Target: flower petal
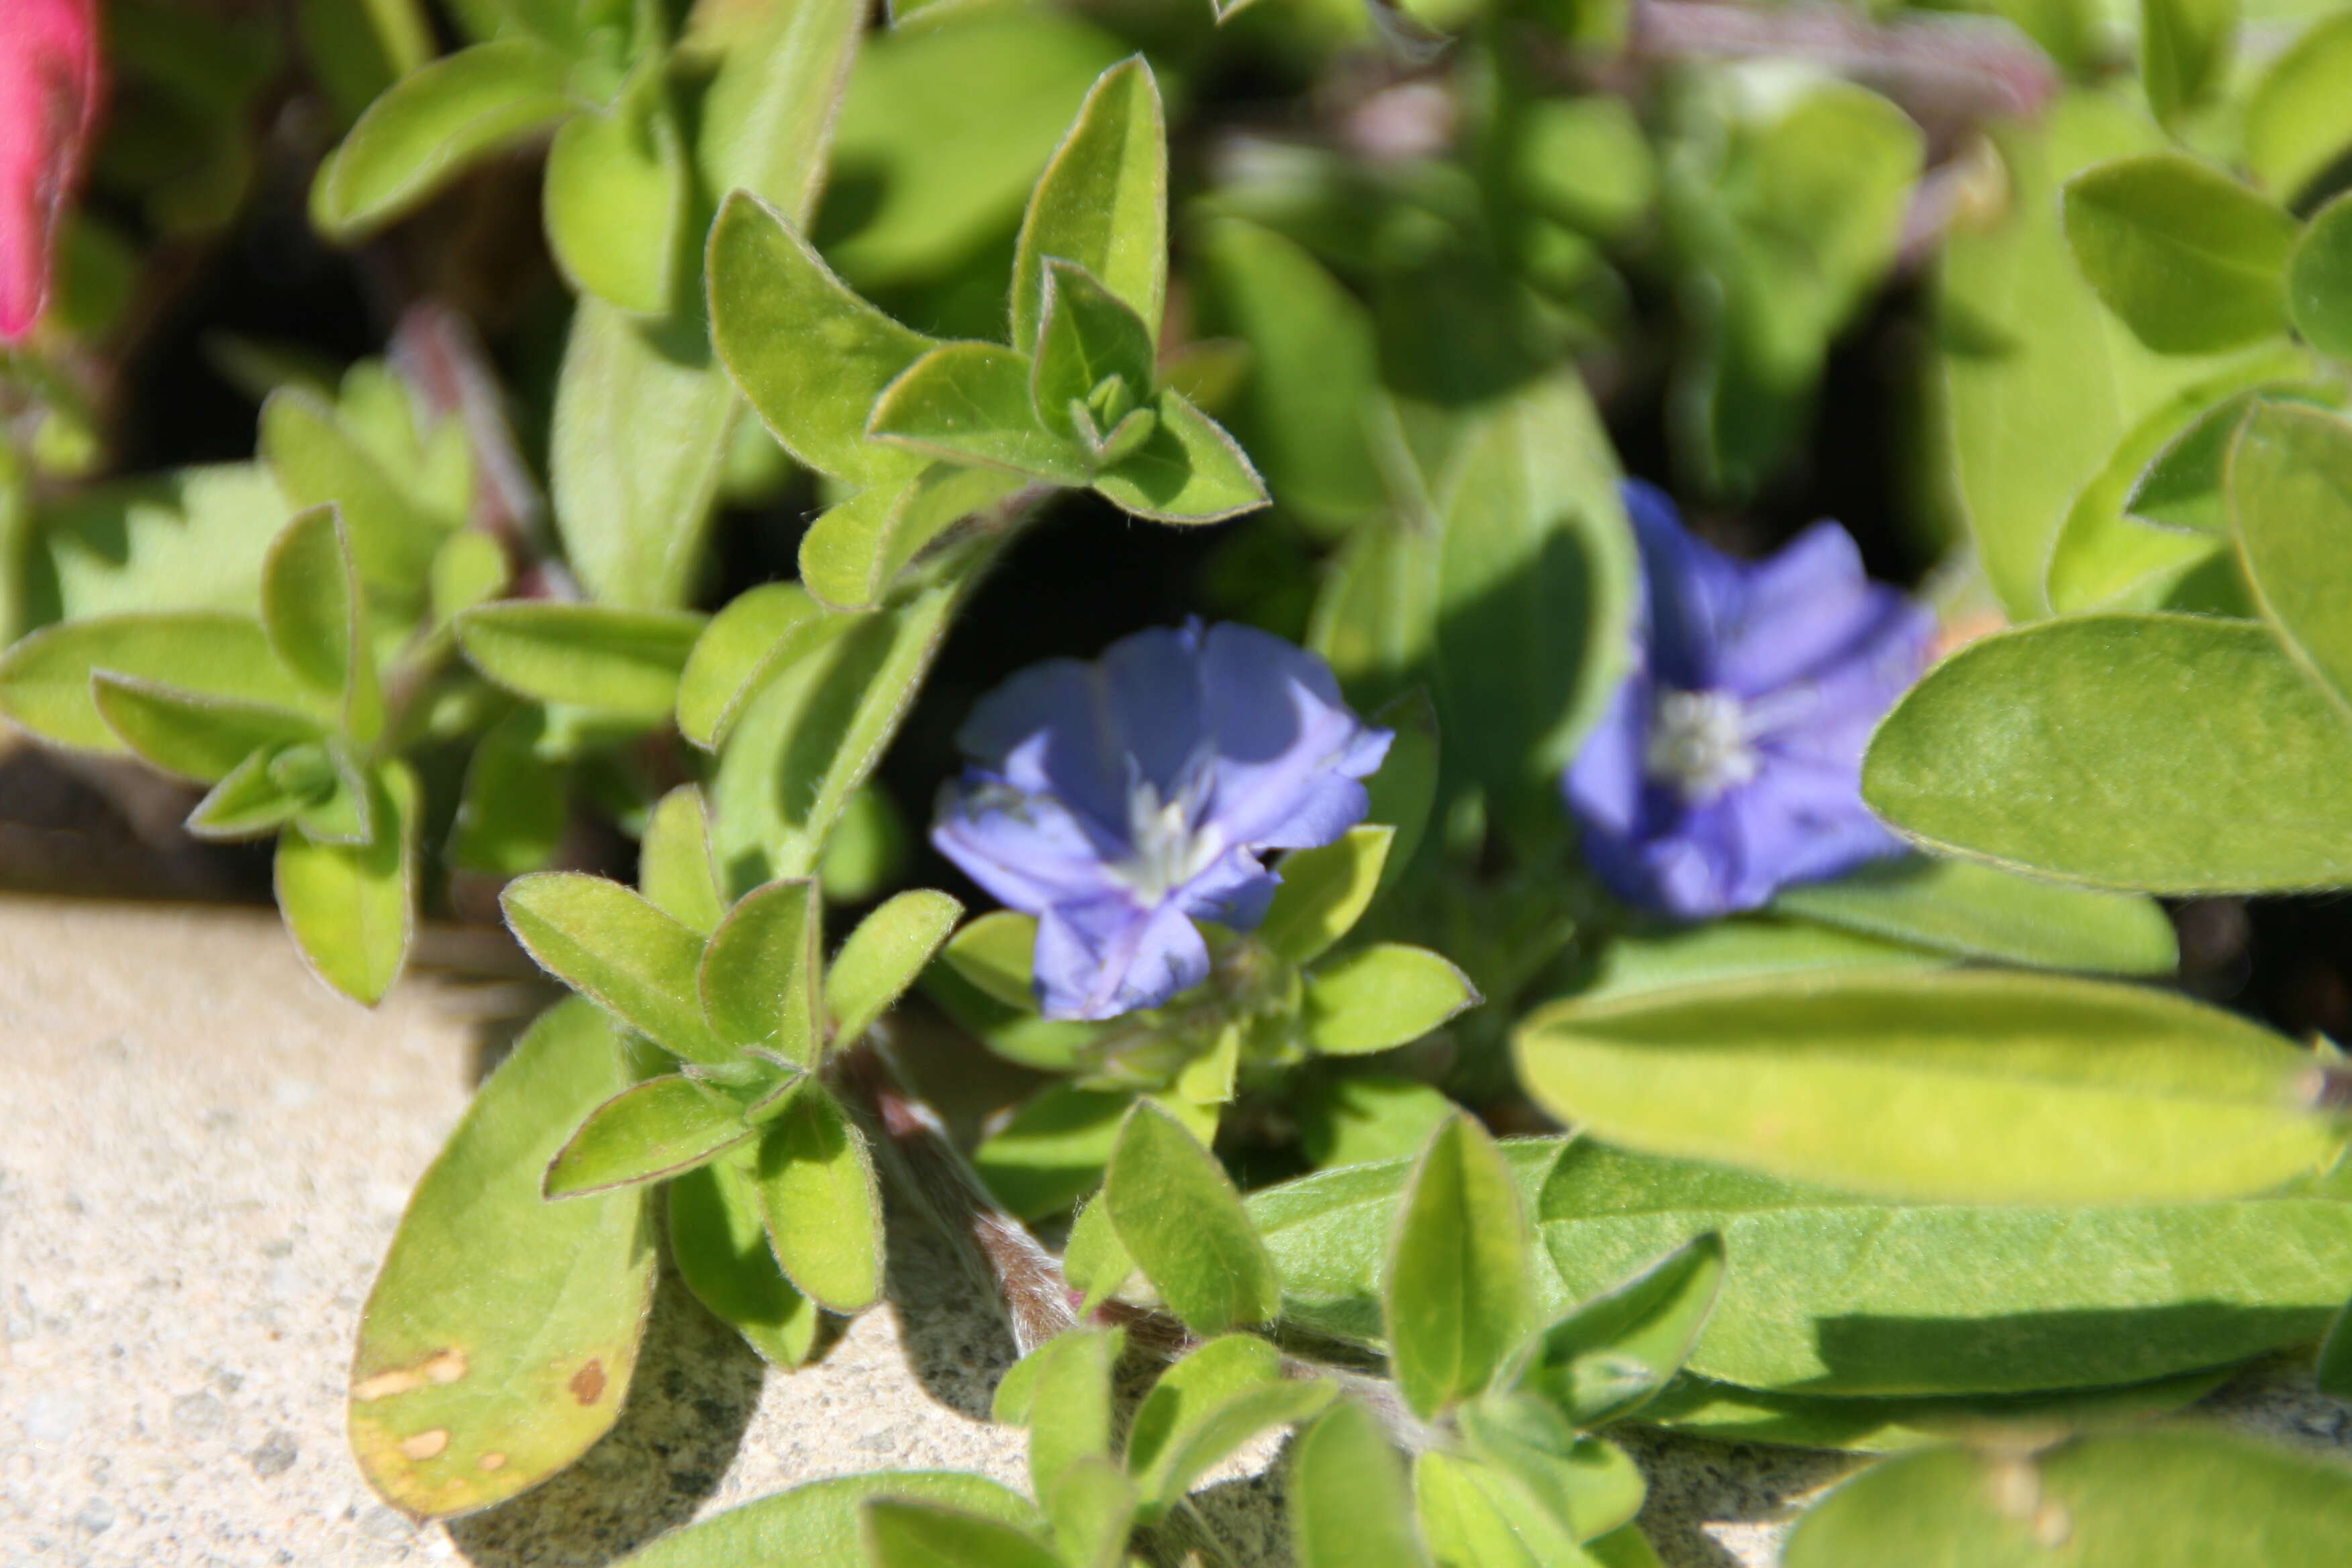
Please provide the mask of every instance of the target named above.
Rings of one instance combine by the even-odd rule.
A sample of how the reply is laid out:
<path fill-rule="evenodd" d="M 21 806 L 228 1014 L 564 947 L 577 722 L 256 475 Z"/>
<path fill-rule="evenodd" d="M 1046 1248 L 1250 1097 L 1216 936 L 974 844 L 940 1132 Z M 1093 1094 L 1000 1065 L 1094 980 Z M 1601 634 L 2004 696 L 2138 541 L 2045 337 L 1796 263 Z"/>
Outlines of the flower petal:
<path fill-rule="evenodd" d="M 58 238 L 82 168 L 101 86 L 95 0 L 9 0 L 0 6 L 0 342 L 15 342 L 28 332 L 47 304 Z"/>
<path fill-rule="evenodd" d="M 1379 768 L 1393 733 L 1366 727 L 1343 700 L 1328 666 L 1319 658 L 1259 628 L 1223 623 L 1208 631 L 1200 658 L 1205 717 L 1213 749 L 1214 791 L 1206 820 L 1226 844 L 1281 848 L 1311 847 L 1329 844 L 1363 819 L 1369 809 L 1369 795 L 1359 781 Z"/>
<path fill-rule="evenodd" d="M 1055 905 L 1042 914 L 1033 963 L 1042 1013 L 1051 1018 L 1097 1020 L 1158 1005 L 1208 977 L 1210 962 L 1205 942 L 1189 919 L 1171 903 L 1144 911 L 1118 897 Z"/>

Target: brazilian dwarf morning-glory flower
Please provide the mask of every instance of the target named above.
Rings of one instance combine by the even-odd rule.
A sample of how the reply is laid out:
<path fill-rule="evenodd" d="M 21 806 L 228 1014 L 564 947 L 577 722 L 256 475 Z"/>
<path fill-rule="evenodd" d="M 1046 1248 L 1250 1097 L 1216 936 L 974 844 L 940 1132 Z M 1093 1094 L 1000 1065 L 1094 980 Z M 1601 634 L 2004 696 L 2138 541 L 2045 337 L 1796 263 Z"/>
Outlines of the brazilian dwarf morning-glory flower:
<path fill-rule="evenodd" d="M 1364 784 L 1384 757 L 1392 732 L 1366 726 L 1342 700 L 1331 670 L 1319 658 L 1266 632 L 1241 625 L 1182 627 L 1145 630 L 1113 644 L 1094 664 L 1055 658 L 1019 673 L 978 703 L 957 738 L 969 766 L 943 794 L 932 839 L 940 851 L 1004 904 L 1039 918 L 1034 968 L 1041 1010 L 1050 1017 L 1099 1019 L 1158 1005 L 1208 977 L 1211 958 L 1198 920 L 1246 931 L 1263 919 L 1279 879 L 1260 859 L 1265 851 L 1329 845 L 1368 815 Z"/>
<path fill-rule="evenodd" d="M 1612 890 L 1633 904 L 1684 919 L 1701 919 L 1762 906 L 1783 886 L 1832 878 L 1905 847 L 1862 803 L 1861 762 L 1872 728 L 1924 669 L 1934 632 L 1933 616 L 1895 589 L 1868 580 L 1852 538 L 1835 522 L 1816 523 L 1769 561 L 1740 563 L 1687 533 L 1668 498 L 1651 486 L 1629 481 L 1624 489 L 1646 588 L 1634 668 L 1564 778 L 1568 806 L 1582 828 L 1584 858 Z"/>

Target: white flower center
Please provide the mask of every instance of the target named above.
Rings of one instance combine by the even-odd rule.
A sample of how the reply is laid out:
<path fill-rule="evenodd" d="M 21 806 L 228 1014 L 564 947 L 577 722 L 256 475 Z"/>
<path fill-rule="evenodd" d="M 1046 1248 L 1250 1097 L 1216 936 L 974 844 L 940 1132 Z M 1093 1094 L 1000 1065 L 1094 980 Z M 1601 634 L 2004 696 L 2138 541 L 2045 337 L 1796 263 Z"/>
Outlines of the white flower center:
<path fill-rule="evenodd" d="M 1129 833 L 1133 855 L 1109 868 L 1115 879 L 1136 892 L 1145 903 L 1157 903 L 1194 878 L 1223 852 L 1222 835 L 1212 826 L 1194 826 L 1193 789 L 1181 784 L 1162 802 L 1157 785 L 1139 780 L 1129 789 Z"/>
<path fill-rule="evenodd" d="M 1755 778 L 1760 764 L 1750 742 L 1757 728 L 1738 700 L 1725 691 L 1666 689 L 1656 701 L 1643 761 L 1645 771 L 1654 779 L 1673 784 L 1689 804 L 1703 805 Z"/>

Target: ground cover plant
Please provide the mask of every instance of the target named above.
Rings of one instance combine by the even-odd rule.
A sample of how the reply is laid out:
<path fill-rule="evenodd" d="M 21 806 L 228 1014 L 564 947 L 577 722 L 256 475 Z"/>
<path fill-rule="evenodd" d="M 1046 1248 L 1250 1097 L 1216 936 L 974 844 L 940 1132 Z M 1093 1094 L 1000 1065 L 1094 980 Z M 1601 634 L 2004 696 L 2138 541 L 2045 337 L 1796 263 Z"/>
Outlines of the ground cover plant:
<path fill-rule="evenodd" d="M 1738 5 L 1701 0 L 1260 0 L 1245 5 L 803 0 L 18 0 L 0 20 L 0 715 L 88 766 L 143 765 L 186 784 L 186 832 L 263 855 L 286 929 L 322 983 L 372 1005 L 412 966 L 421 921 L 496 921 L 568 996 L 523 1030 L 415 1192 L 365 1309 L 350 1377 L 351 1444 L 370 1486 L 419 1518 L 488 1510 L 565 1469 L 615 1422 L 664 1269 L 778 1371 L 817 1376 L 842 1321 L 884 1302 L 888 1247 L 925 1226 L 958 1247 L 1019 1351 L 994 1412 L 1029 1433 L 1029 1487 L 891 1469 L 812 1483 L 643 1542 L 630 1563 L 1048 1568 L 1231 1560 L 1193 1491 L 1272 1433 L 1298 1568 L 1654 1563 L 1623 1427 L 1869 1455 L 1787 1537 L 1790 1566 L 2352 1561 L 2352 1471 L 2200 1418 L 2198 1400 L 2263 1360 L 2352 1399 L 2352 1078 L 2342 924 L 2308 896 L 2352 884 L 2352 12 L 2292 4 Z M 2276 940 L 2214 961 L 2215 919 Z"/>

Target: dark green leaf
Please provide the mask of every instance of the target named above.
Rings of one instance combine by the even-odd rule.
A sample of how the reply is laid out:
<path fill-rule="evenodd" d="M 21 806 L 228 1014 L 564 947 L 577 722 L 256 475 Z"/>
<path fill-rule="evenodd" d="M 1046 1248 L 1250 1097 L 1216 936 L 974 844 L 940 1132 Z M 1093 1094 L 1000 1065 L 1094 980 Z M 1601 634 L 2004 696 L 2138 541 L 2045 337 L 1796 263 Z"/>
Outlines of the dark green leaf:
<path fill-rule="evenodd" d="M 1082 267 L 1051 257 L 1045 266 L 1045 311 L 1031 371 L 1034 410 L 1040 423 L 1058 436 L 1093 446 L 1132 408 L 1148 401 L 1156 385 L 1156 346 L 1147 327 L 1132 309 Z M 1112 378 L 1117 378 L 1114 402 L 1103 401 L 1112 391 Z"/>
<path fill-rule="evenodd" d="M 1085 448 L 1039 424 L 1030 395 L 1031 366 L 1027 356 L 989 342 L 954 342 L 934 348 L 914 362 L 874 403 L 867 430 L 872 438 L 928 458 L 985 467 L 1053 484 L 1071 486 L 1087 484 L 1093 468 Z"/>
<path fill-rule="evenodd" d="M 2067 242 L 2095 290 L 2147 346 L 2164 353 L 2205 353 L 2238 347 L 2275 334 L 2285 327 L 2284 268 L 2296 237 L 2296 224 L 2287 213 L 2218 171 L 2179 153 L 2150 153 L 2098 165 L 2066 183 L 2063 211 Z"/>
<path fill-rule="evenodd" d="M 1732 1264 L 1689 1368 L 1696 1374 L 1754 1387 L 1826 1394 L 1924 1395 L 2021 1393 L 2144 1382 L 2199 1370 L 2311 1339 L 2352 1288 L 2352 1212 L 2333 1198 L 2294 1194 L 2243 1202 L 2073 1206 L 1891 1205 L 1700 1164 L 1623 1152 L 1584 1140 L 1562 1157 L 1536 1209 L 1543 1238 L 1570 1299 L 1605 1289 L 1667 1249 L 1710 1231 L 1721 1232 Z"/>
<path fill-rule="evenodd" d="M 1457 1113 L 1438 1128 L 1422 1155 L 1400 1211 L 1386 1275 L 1385 1320 L 1393 1374 L 1408 1404 L 1423 1420 L 1486 1387 L 1532 1325 L 1533 1312 L 1528 1224 L 1509 1167 L 1491 1138 L 1468 1113 Z"/>
<path fill-rule="evenodd" d="M 379 1492 L 416 1515 L 445 1516 L 472 1511 L 518 1494 L 572 1462 L 612 1426 L 627 1393 L 654 1283 L 655 1258 L 642 1190 L 629 1190 L 554 1205 L 542 1202 L 540 1187 L 546 1164 L 582 1118 L 626 1086 L 614 1032 L 590 1006 L 574 999 L 547 1013 L 476 1095 L 458 1127 L 415 1191 L 363 1312 L 352 1373 L 350 1436 L 362 1472 Z"/>
<path fill-rule="evenodd" d="M 1165 133 L 1159 89 L 1149 65 L 1139 56 L 1108 69 L 1098 79 L 1031 195 L 1017 243 L 1011 306 L 1012 343 L 1024 354 L 1035 349 L 1045 311 L 1045 263 L 1055 258 L 1085 268 L 1133 310 L 1156 342 L 1161 318 L 1167 254 Z"/>
<path fill-rule="evenodd" d="M 2285 401 L 2326 405 L 2340 402 L 2340 395 L 2320 382 L 2273 383 L 2239 392 L 2212 405 L 2183 429 L 2145 467 L 2126 500 L 2125 509 L 2131 516 L 2164 528 L 2225 537 L 2231 530 L 2224 488 L 2226 460 L 2240 426 L 2256 400 Z"/>
<path fill-rule="evenodd" d="M 1380 889 L 1385 892 L 1404 874 L 1418 849 L 1434 804 L 1439 774 L 1439 733 L 1435 707 L 1426 689 L 1418 688 L 1391 700 L 1370 717 L 1371 724 L 1391 730 L 1393 738 L 1379 770 L 1366 782 L 1369 798 L 1368 821 L 1392 826 L 1396 831 L 1378 878 Z"/>
<path fill-rule="evenodd" d="M 543 1191 L 549 1199 L 566 1198 L 676 1175 L 704 1164 L 754 1135 L 738 1107 L 683 1077 L 670 1074 L 632 1087 L 593 1110 L 547 1167 Z"/>
<path fill-rule="evenodd" d="M 2288 267 L 2288 306 L 2297 331 L 2312 347 L 2339 362 L 2352 359 L 2352 201 L 2339 196 L 2316 213 L 2297 243 Z"/>
<path fill-rule="evenodd" d="M 1052 1083 L 1018 1108 L 1008 1121 L 984 1138 L 973 1154 L 974 1165 L 996 1198 L 1019 1217 L 1034 1218 L 1061 1211 L 1099 1184 L 1114 1147 L 1121 1121 L 1134 1098 L 1130 1093 L 1085 1088 L 1072 1082 Z"/>
<path fill-rule="evenodd" d="M 1915 858 L 1874 864 L 1834 881 L 1785 889 L 1773 901 L 1776 909 L 1808 920 L 1965 956 L 2055 968 L 2134 974 L 2168 974 L 2178 963 L 2177 942 L 2169 919 L 2152 899 L 2050 884 L 1975 862 Z"/>
<path fill-rule="evenodd" d="M 2182 1431 L 2095 1436 L 2032 1456 L 1944 1448 L 1887 1461 L 1840 1488 L 1801 1518 L 1783 1555 L 1788 1568 L 1877 1568 L 1898 1560 L 1928 1568 L 2028 1568 L 2063 1560 L 2071 1568 L 2197 1568 L 2225 1562 L 2320 1564 L 2352 1557 L 2352 1474 L 2336 1463 L 2222 1433 Z"/>
<path fill-rule="evenodd" d="M 881 1297 L 884 1247 L 879 1189 L 866 1142 L 835 1099 L 820 1085 L 810 1081 L 793 1095 L 788 1108 L 771 1123 L 761 1142 L 757 1181 L 771 1243 L 785 1273 L 802 1291 L 832 1311 L 861 1312 Z"/>
<path fill-rule="evenodd" d="M 1173 1311 L 1197 1333 L 1213 1333 L 1273 1318 L 1279 1302 L 1278 1278 L 1230 1179 L 1212 1153 L 1171 1113 L 1149 1101 L 1138 1101 L 1121 1129 L 1108 1169 L 1102 1200 L 1122 1245 Z"/>
<path fill-rule="evenodd" d="M 714 1066 L 734 1061 L 739 1053 L 715 1032 L 700 1006 L 697 977 L 705 948 L 700 936 L 623 884 L 579 873 L 552 871 L 521 878 L 509 885 L 499 900 L 516 937 L 543 967 L 622 1021 L 687 1060 Z"/>
<path fill-rule="evenodd" d="M 1156 420 L 1141 446 L 1112 461 L 1094 477 L 1094 489 L 1132 515 L 1171 523 L 1202 523 L 1222 521 L 1266 504 L 1266 490 L 1248 458 L 1228 433 L 1172 388 L 1162 390 L 1151 406 Z"/>
<path fill-rule="evenodd" d="M 1576 994 L 1586 1000 L 1622 997 L 1733 979 L 1818 970 L 1930 969 L 1950 961 L 1914 947 L 1850 934 L 1808 922 L 1749 917 L 1721 921 L 1658 936 L 1621 936 L 1609 942 Z"/>
<path fill-rule="evenodd" d="M 1864 767 L 1864 797 L 1900 832 L 1927 846 L 2073 882 L 2177 894 L 2301 888 L 2352 881 L 2352 800 L 2336 784 L 2352 773 L 2352 736 L 2331 702 L 2261 626 L 2193 616 L 2101 615 L 2001 633 L 1968 646 L 1930 672 L 1879 727 Z"/>
<path fill-rule="evenodd" d="M 884 1499 L 866 1503 L 865 1538 L 872 1568 L 1062 1568 L 1054 1554 L 1024 1530 L 990 1518 L 936 1504 Z"/>
<path fill-rule="evenodd" d="M 1725 1272 L 1725 1250 L 1721 1236 L 1709 1232 L 1685 1244 L 1633 1278 L 1584 1302 L 1536 1336 L 1520 1385 L 1552 1401 L 1573 1426 L 1583 1429 L 1620 1418 L 1642 1407 L 1682 1368 L 1706 1326 Z"/>
<path fill-rule="evenodd" d="M 1375 1416 L 1356 1402 L 1339 1403 L 1297 1440 L 1288 1489 L 1293 1546 L 1298 1568 L 1423 1568 L 1428 1562 L 1408 1501 L 1408 1482 L 1402 1461 Z"/>
<path fill-rule="evenodd" d="M 530 705 L 518 709 L 483 732 L 469 758 L 447 852 L 452 865 L 505 879 L 545 868 L 557 850 L 571 816 L 567 769 L 541 749 L 547 722 L 544 709 Z"/>
<path fill-rule="evenodd" d="M 814 1344 L 821 1317 L 817 1308 L 783 1276 L 770 1246 L 759 1204 L 755 1150 L 736 1150 L 667 1183 L 669 1251 L 680 1275 L 698 1300 L 742 1335 L 761 1358 L 788 1369 L 805 1363 Z"/>

